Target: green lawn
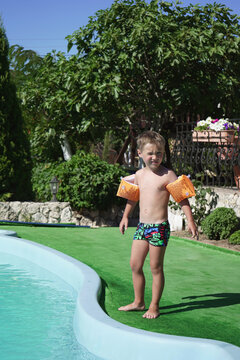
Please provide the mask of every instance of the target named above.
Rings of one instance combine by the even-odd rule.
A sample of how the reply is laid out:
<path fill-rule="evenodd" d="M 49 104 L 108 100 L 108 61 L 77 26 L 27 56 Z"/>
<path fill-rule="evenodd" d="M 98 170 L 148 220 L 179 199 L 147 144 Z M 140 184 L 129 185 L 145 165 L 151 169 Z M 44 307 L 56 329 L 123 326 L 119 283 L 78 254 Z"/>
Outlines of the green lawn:
<path fill-rule="evenodd" d="M 116 228 L 101 228 L 97 229 L 79 228 L 63 228 L 12 226 L 0 226 L 1 229 L 8 229 L 15 230 L 20 237 L 34 241 L 56 249 L 73 257 L 85 263 L 94 269 L 102 279 L 104 286 L 104 293 L 101 300 L 101 305 L 109 316 L 127 325 L 151 331 L 177 335 L 215 339 L 231 343 L 240 346 L 240 282 L 239 278 L 240 262 L 240 253 L 227 250 L 220 249 L 210 245 L 204 245 L 188 240 L 171 237 L 165 259 L 165 268 L 166 284 L 160 306 L 161 316 L 154 320 L 142 319 L 143 312 L 133 312 L 129 313 L 119 312 L 117 308 L 132 301 L 133 297 L 131 275 L 129 260 L 132 238 L 135 229 L 130 227 L 123 237 Z M 147 258 L 145 266 L 146 284 L 146 304 L 149 304 L 151 297 L 151 275 L 149 267 L 149 259 Z"/>

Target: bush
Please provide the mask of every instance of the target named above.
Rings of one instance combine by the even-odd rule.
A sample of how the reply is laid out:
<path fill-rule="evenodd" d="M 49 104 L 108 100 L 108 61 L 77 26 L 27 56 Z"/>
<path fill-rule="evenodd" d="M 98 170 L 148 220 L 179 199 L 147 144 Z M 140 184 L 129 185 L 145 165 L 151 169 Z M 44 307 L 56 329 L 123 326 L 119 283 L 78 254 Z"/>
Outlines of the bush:
<path fill-rule="evenodd" d="M 68 161 L 59 163 L 45 164 L 40 165 L 34 168 L 32 180 L 33 184 L 33 189 L 36 196 L 36 200 L 41 201 L 48 201 L 51 199 L 51 195 L 49 183 L 53 176 L 56 176 L 60 182 L 57 197 L 58 201 L 69 201 L 74 209 L 79 210 L 84 209 L 105 209 L 114 204 L 120 201 L 116 196 L 117 189 L 120 182 L 120 177 L 126 175 L 125 171 L 118 165 L 112 165 L 100 159 L 97 155 L 91 154 L 87 154 L 82 151 L 75 155 Z"/>
<path fill-rule="evenodd" d="M 205 218 L 201 224 L 202 229 L 204 233 L 208 236 L 209 239 L 216 239 L 214 240 L 224 239 L 228 238 L 237 228 L 239 221 L 233 209 L 221 207 L 214 210 L 210 215 Z"/>
<path fill-rule="evenodd" d="M 239 245 L 240 245 L 240 230 L 239 230 L 235 232 L 230 236 L 229 241 L 230 244 Z"/>

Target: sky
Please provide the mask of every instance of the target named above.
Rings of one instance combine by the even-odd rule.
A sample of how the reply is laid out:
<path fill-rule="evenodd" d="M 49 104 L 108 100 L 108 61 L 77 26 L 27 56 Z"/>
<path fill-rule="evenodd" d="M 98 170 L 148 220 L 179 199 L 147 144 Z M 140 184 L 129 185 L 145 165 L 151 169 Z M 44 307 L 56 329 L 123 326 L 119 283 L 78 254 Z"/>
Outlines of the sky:
<path fill-rule="evenodd" d="M 89 17 L 94 15 L 97 10 L 109 8 L 115 0 L 0 0 L 0 13 L 10 46 L 16 44 L 23 46 L 25 50 L 35 50 L 39 55 L 43 56 L 53 50 L 60 51 L 67 53 L 67 40 L 64 38 L 88 23 Z M 240 0 L 180 0 L 185 7 L 191 3 L 203 5 L 216 2 L 224 4 L 240 17 Z M 74 48 L 69 54 L 76 52 Z"/>

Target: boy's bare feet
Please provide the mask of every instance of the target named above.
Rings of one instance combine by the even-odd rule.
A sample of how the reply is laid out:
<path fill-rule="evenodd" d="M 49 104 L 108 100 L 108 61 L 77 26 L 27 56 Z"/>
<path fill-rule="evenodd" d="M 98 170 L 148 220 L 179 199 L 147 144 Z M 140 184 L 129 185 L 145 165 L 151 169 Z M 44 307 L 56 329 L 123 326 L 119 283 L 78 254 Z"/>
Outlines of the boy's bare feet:
<path fill-rule="evenodd" d="M 149 307 L 148 311 L 143 315 L 143 318 L 152 319 L 157 319 L 155 318 L 159 317 L 160 314 L 159 309 L 158 307 Z"/>
<path fill-rule="evenodd" d="M 133 302 L 133 303 L 118 308 L 119 311 L 143 311 L 145 308 L 145 304 L 137 304 Z"/>

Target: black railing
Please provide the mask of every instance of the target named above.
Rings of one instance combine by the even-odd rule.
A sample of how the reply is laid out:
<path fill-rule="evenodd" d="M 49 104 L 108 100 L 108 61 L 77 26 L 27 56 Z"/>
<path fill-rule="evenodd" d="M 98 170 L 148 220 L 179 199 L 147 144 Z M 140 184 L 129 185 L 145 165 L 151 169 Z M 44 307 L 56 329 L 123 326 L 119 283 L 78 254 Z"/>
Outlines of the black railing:
<path fill-rule="evenodd" d="M 220 132 L 211 134 L 207 132 L 204 134 L 193 130 L 197 123 L 182 123 L 176 125 L 176 139 L 174 139 L 172 144 L 171 159 L 173 168 L 178 175 L 185 174 L 189 174 L 194 179 L 200 180 L 204 185 L 233 188 L 240 187 L 240 183 L 237 176 L 240 171 L 240 132 L 236 133 L 227 131 L 227 135 Z M 240 124 L 240 119 L 231 119 L 230 121 Z"/>

